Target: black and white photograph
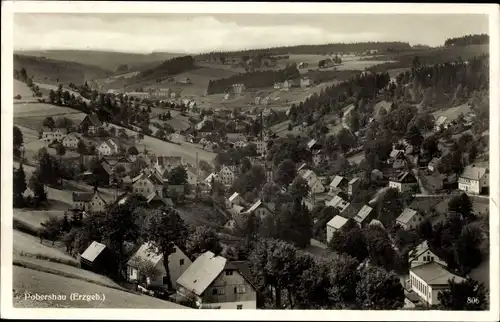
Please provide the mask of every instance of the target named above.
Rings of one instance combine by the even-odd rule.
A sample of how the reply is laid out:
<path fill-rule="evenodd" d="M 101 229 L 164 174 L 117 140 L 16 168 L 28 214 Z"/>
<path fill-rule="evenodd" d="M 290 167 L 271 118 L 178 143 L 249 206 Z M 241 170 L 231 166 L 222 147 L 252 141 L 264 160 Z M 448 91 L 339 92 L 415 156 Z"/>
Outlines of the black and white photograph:
<path fill-rule="evenodd" d="M 498 98 L 498 25 L 492 29 L 492 18 L 498 23 L 498 5 L 456 5 L 466 9 L 452 13 L 430 4 L 422 12 L 402 6 L 402 12 L 383 11 L 384 5 L 371 5 L 377 11 L 367 12 L 360 3 L 347 13 L 345 7 L 288 12 L 285 7 L 305 8 L 306 3 L 276 3 L 259 13 L 248 3 L 204 3 L 194 12 L 166 3 L 150 3 L 149 9 L 129 10 L 134 4 L 103 2 L 93 6 L 68 2 L 58 11 L 58 3 L 44 4 L 50 7 L 22 5 L 22 11 L 11 9 L 9 47 L 2 46 L 2 129 L 2 225 L 2 283 L 5 265 L 12 263 L 11 284 L 2 289 L 3 305 L 16 309 L 53 309 L 63 315 L 65 309 L 144 309 L 175 309 L 179 312 L 227 310 L 233 319 L 250 318 L 237 310 L 282 310 L 272 316 L 308 319 L 313 315 L 281 315 L 290 310 L 379 311 L 364 316 L 368 319 L 383 318 L 380 312 L 404 312 L 403 320 L 432 313 L 436 321 L 452 314 L 465 322 L 468 311 L 498 314 L 498 129 L 497 120 Z M 121 318 L 131 317 L 121 310 Z"/>

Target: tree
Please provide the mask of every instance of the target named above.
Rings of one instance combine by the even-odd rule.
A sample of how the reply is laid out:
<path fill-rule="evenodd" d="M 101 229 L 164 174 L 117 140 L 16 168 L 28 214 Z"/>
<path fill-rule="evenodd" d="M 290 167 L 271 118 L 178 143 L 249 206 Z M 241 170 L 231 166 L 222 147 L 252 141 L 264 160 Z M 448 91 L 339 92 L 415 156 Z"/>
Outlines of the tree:
<path fill-rule="evenodd" d="M 41 179 L 40 170 L 38 170 L 33 173 L 31 178 L 30 181 L 30 187 L 34 194 L 34 207 L 37 208 L 42 204 L 47 201 L 47 195 L 43 181 Z"/>
<path fill-rule="evenodd" d="M 484 284 L 478 282 L 470 278 L 466 278 L 468 279 L 458 282 L 451 280 L 448 281 L 448 288 L 446 288 L 442 291 L 438 293 L 438 299 L 440 302 L 440 308 L 447 310 L 471 311 L 484 310 L 488 309 L 487 294 Z"/>
<path fill-rule="evenodd" d="M 198 165 L 201 171 L 205 172 L 209 172 L 209 173 L 213 171 L 213 167 L 207 162 L 204 160 L 200 160 Z"/>
<path fill-rule="evenodd" d="M 416 125 L 411 125 L 413 126 L 410 126 L 405 136 L 406 140 L 413 146 L 415 147 L 415 150 L 419 148 L 423 141 L 423 137 Z"/>
<path fill-rule="evenodd" d="M 365 237 L 368 245 L 368 252 L 370 260 L 370 264 L 383 267 L 389 270 L 393 270 L 397 268 L 398 260 L 397 255 L 394 249 L 391 241 L 386 231 L 382 228 L 378 226 L 369 226 L 365 232 Z"/>
<path fill-rule="evenodd" d="M 202 226 L 197 226 L 194 231 L 190 234 L 188 239 L 186 242 L 186 249 L 187 255 L 191 258 L 196 258 L 207 251 L 210 251 L 216 255 L 220 255 L 223 249 L 218 236 L 216 232 L 212 229 L 208 227 Z"/>
<path fill-rule="evenodd" d="M 379 202 L 377 206 L 378 210 L 378 220 L 381 221 L 384 227 L 391 227 L 394 225 L 396 218 L 400 215 L 404 208 L 404 204 L 401 195 L 397 189 L 393 188 L 389 188 L 385 194 Z"/>
<path fill-rule="evenodd" d="M 450 199 L 448 203 L 448 209 L 450 212 L 460 214 L 465 220 L 470 221 L 474 219 L 475 219 L 475 214 L 474 216 L 472 204 L 467 194 L 465 193 L 461 193 L 461 194 Z"/>
<path fill-rule="evenodd" d="M 332 250 L 339 253 L 344 253 L 355 258 L 361 263 L 368 255 L 368 247 L 366 239 L 361 229 L 354 223 L 350 221 L 341 229 L 337 231 L 333 234 L 332 238 L 328 244 L 328 247 Z"/>
<path fill-rule="evenodd" d="M 187 173 L 184 167 L 180 166 L 177 166 L 170 171 L 168 175 L 168 180 L 169 184 L 174 185 L 180 185 L 187 184 Z"/>
<path fill-rule="evenodd" d="M 357 300 L 356 287 L 360 279 L 360 275 L 358 270 L 359 262 L 354 258 L 345 254 L 341 254 L 329 259 L 327 263 L 330 269 L 328 273 L 331 286 L 328 290 L 329 299 L 334 308 L 344 309 L 353 308 L 357 308 Z"/>
<path fill-rule="evenodd" d="M 361 307 L 361 309 L 392 310 L 400 309 L 403 307 L 405 298 L 403 288 L 397 275 L 393 272 L 388 272 L 381 267 L 371 266 L 366 266 L 360 273 L 361 278 L 356 287 L 357 301 Z"/>
<path fill-rule="evenodd" d="M 182 249 L 185 249 L 185 242 L 188 236 L 188 231 L 184 222 L 175 209 L 169 208 L 162 208 L 153 211 L 146 220 L 143 233 L 145 241 L 151 243 L 151 250 L 158 254 L 162 254 L 164 267 L 169 288 L 172 288 L 169 267 L 169 255 L 173 253 L 176 246 Z"/>
<path fill-rule="evenodd" d="M 432 136 L 427 137 L 423 140 L 422 147 L 427 153 L 431 158 L 432 158 L 438 155 L 439 151 L 438 147 L 438 143 L 436 138 L 433 134 Z"/>
<path fill-rule="evenodd" d="M 77 144 L 77 152 L 82 155 L 88 154 L 87 153 L 87 147 L 84 141 L 80 139 Z"/>
<path fill-rule="evenodd" d="M 51 242 L 52 240 L 52 245 L 54 245 L 54 243 L 57 238 L 61 233 L 61 223 L 59 219 L 57 217 L 51 216 L 48 220 L 42 223 L 41 224 L 43 228 L 42 231 L 42 235 L 49 239 Z"/>
<path fill-rule="evenodd" d="M 14 147 L 18 147 L 17 148 L 23 145 L 23 135 L 20 129 L 16 126 L 14 126 L 13 129 L 13 143 Z"/>
<path fill-rule="evenodd" d="M 55 122 L 53 118 L 51 117 L 46 117 L 43 122 L 43 126 L 50 128 L 51 130 L 55 128 Z"/>
<path fill-rule="evenodd" d="M 279 238 L 283 240 L 298 246 L 298 247 L 303 248 L 307 247 L 310 243 L 310 239 L 312 238 L 312 218 L 310 213 L 306 206 L 302 204 L 302 200 L 295 199 L 291 207 L 282 207 L 277 217 L 277 231 Z"/>
<path fill-rule="evenodd" d="M 348 130 L 344 128 L 342 128 L 337 135 L 337 137 L 338 143 L 343 153 L 344 153 L 348 152 L 351 148 L 355 147 L 356 143 L 356 139 L 354 135 Z"/>
<path fill-rule="evenodd" d="M 138 275 L 137 282 L 142 285 L 147 284 L 148 280 L 155 280 L 161 274 L 159 269 L 149 260 L 138 257 L 135 257 L 131 259 L 132 264 L 137 268 Z"/>
<path fill-rule="evenodd" d="M 297 171 L 296 170 L 296 166 L 294 162 L 290 159 L 286 159 L 280 163 L 274 175 L 274 180 L 280 185 L 288 187 L 289 184 L 293 181 L 296 176 Z"/>
<path fill-rule="evenodd" d="M 138 155 L 139 153 L 138 149 L 134 146 L 132 146 L 128 148 L 127 153 L 129 155 Z"/>
<path fill-rule="evenodd" d="M 20 164 L 19 168 L 14 170 L 13 177 L 13 201 L 14 207 L 22 207 L 24 204 L 24 199 L 23 195 L 27 188 L 26 179 L 26 178 L 22 164 Z"/>
<path fill-rule="evenodd" d="M 102 236 L 108 246 L 118 254 L 118 261 L 120 268 L 123 263 L 123 243 L 127 241 L 128 242 L 135 243 L 139 237 L 140 231 L 135 221 L 135 217 L 133 214 L 133 209 L 128 205 L 114 204 L 107 208 L 104 214 L 101 229 Z"/>
<path fill-rule="evenodd" d="M 65 146 L 61 143 L 57 144 L 56 148 L 56 152 L 59 156 L 63 156 L 66 152 L 66 150 Z"/>
<path fill-rule="evenodd" d="M 288 191 L 294 200 L 298 200 L 300 203 L 305 198 L 309 196 L 310 190 L 310 188 L 307 182 L 304 178 L 300 177 L 296 177 L 293 181 Z"/>

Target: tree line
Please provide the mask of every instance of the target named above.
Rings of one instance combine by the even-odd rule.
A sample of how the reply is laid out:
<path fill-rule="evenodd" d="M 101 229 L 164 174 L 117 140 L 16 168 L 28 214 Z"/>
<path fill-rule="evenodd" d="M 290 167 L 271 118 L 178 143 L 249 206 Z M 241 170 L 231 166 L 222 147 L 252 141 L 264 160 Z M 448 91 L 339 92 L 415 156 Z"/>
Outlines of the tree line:
<path fill-rule="evenodd" d="M 465 36 L 450 38 L 446 39 L 444 44 L 446 47 L 453 46 L 463 46 L 474 45 L 489 44 L 489 35 L 487 34 L 470 34 Z"/>
<path fill-rule="evenodd" d="M 223 78 L 209 81 L 207 90 L 207 94 L 218 94 L 230 92 L 233 84 L 243 83 L 248 88 L 260 88 L 273 86 L 274 82 L 283 82 L 290 79 L 295 79 L 300 77 L 300 73 L 295 66 L 290 66 L 280 70 L 255 71 L 255 72 L 244 73 L 232 76 L 228 78 Z"/>
<path fill-rule="evenodd" d="M 135 80 L 145 79 L 160 78 L 166 75 L 174 75 L 194 69 L 196 67 L 194 58 L 191 56 L 183 56 L 179 57 L 176 57 L 165 61 L 159 65 L 153 68 L 147 69 L 141 72 L 136 76 L 131 79 Z"/>

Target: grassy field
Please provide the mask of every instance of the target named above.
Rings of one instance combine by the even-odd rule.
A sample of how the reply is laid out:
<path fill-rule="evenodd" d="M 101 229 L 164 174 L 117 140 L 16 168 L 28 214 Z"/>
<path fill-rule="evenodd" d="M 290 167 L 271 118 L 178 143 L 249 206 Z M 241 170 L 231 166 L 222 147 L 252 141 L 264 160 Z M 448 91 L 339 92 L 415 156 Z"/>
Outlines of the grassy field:
<path fill-rule="evenodd" d="M 456 120 L 460 114 L 464 114 L 464 115 L 470 112 L 471 112 L 471 108 L 469 104 L 467 103 L 466 103 L 461 105 L 446 109 L 437 111 L 433 113 L 432 113 L 435 119 L 437 120 L 440 116 L 444 116 L 448 118 L 449 121 Z"/>
<path fill-rule="evenodd" d="M 183 220 L 187 223 L 196 226 L 202 225 L 215 228 L 219 228 L 226 222 L 223 216 L 215 210 L 210 207 L 203 204 L 197 203 L 190 203 L 192 204 L 187 204 L 180 207 L 176 207 L 176 209 Z"/>
<path fill-rule="evenodd" d="M 68 117 L 73 114 L 77 114 L 84 115 L 80 111 L 73 109 L 61 106 L 57 106 L 49 104 L 43 103 L 37 103 L 33 104 L 16 104 L 14 111 L 14 118 L 18 117 L 22 118 L 27 117 L 34 117 L 61 116 L 63 115 Z"/>
<path fill-rule="evenodd" d="M 35 84 L 38 85 L 41 90 L 43 94 L 48 95 L 48 92 L 51 90 L 56 91 L 58 90 L 58 86 L 57 84 L 37 83 Z M 81 97 L 80 93 L 76 92 L 73 90 L 66 87 L 63 87 L 63 91 L 68 91 L 70 95 L 71 94 L 75 95 L 77 97 Z M 90 101 L 82 96 L 82 100 L 88 103 Z"/>
<path fill-rule="evenodd" d="M 13 306 L 16 308 L 120 308 L 130 308 L 183 309 L 185 307 L 145 295 L 138 295 L 94 284 L 76 279 L 65 277 L 26 268 L 15 266 L 13 268 L 13 295 L 14 301 Z M 63 301 L 35 301 L 26 299 L 24 295 L 26 292 L 32 294 L 62 294 L 67 295 L 67 299 Z M 96 294 L 104 295 L 104 300 L 98 301 L 70 301 L 70 294 L 76 292 L 83 294 Z"/>
<path fill-rule="evenodd" d="M 18 231 L 13 229 L 13 255 L 16 256 L 34 257 L 37 255 L 41 255 L 45 258 L 50 258 L 54 260 L 52 261 L 67 262 L 71 263 L 74 265 L 78 265 L 77 260 L 60 250 L 54 247 L 48 246 L 52 243 L 45 240 L 43 244 L 41 244 L 38 238 Z"/>
<path fill-rule="evenodd" d="M 21 99 L 17 100 L 18 99 L 14 99 L 14 104 L 16 104 L 26 102 L 37 102 L 37 98 L 33 97 L 33 93 L 29 87 L 24 83 L 18 80 L 14 80 L 13 88 L 14 90 L 13 96 L 20 95 L 21 95 Z"/>

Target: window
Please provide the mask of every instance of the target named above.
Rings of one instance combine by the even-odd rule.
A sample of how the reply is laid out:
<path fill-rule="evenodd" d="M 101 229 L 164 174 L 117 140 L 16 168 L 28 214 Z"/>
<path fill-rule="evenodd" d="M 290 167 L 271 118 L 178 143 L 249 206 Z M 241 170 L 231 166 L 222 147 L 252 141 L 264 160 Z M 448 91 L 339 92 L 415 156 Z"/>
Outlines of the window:
<path fill-rule="evenodd" d="M 226 276 L 228 276 L 233 275 L 233 271 L 231 270 L 226 270 Z"/>
<path fill-rule="evenodd" d="M 162 281 L 162 282 L 164 285 L 168 284 L 168 277 L 167 276 L 163 276 Z"/>
<path fill-rule="evenodd" d="M 217 295 L 218 293 L 217 289 L 215 288 L 213 288 L 212 293 L 212 295 Z"/>
<path fill-rule="evenodd" d="M 243 305 L 237 305 L 237 309 L 240 310 L 243 308 Z"/>
<path fill-rule="evenodd" d="M 184 265 L 184 259 L 180 259 L 180 264 L 181 266 Z"/>
<path fill-rule="evenodd" d="M 177 248 L 175 246 L 172 251 L 172 253 L 176 253 Z"/>

